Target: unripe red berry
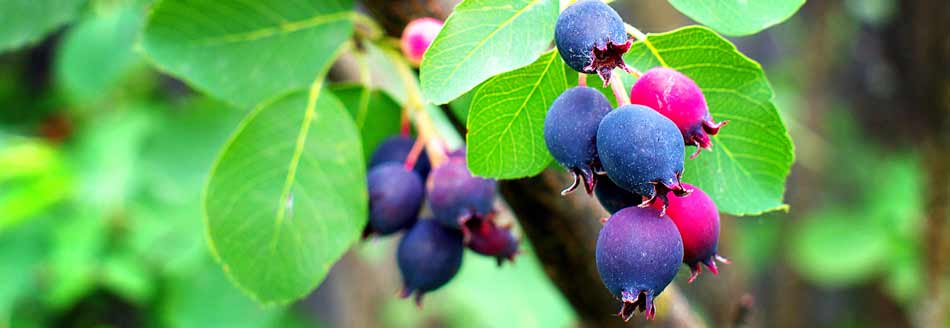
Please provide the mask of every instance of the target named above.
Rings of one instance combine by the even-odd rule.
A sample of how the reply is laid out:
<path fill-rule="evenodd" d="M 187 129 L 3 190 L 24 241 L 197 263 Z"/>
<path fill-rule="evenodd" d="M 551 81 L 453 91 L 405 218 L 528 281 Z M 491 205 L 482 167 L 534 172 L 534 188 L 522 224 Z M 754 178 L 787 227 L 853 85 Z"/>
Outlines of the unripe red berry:
<path fill-rule="evenodd" d="M 662 67 L 657 67 L 648 71 L 639 78 L 632 88 L 630 93 L 631 103 L 643 105 L 652 108 L 674 122 L 681 133 L 686 145 L 696 145 L 697 149 L 690 158 L 695 158 L 699 153 L 701 149 L 710 149 L 712 145 L 709 136 L 718 133 L 720 127 L 729 121 L 725 121 L 718 123 L 714 122 L 703 93 L 694 81 L 685 75 L 673 69 Z"/>
<path fill-rule="evenodd" d="M 499 266 L 506 260 L 513 262 L 515 257 L 518 253 L 519 246 L 518 241 L 512 233 L 510 225 L 500 226 L 489 217 L 470 220 L 466 223 L 469 232 L 467 244 L 468 248 L 479 254 L 495 257 Z"/>
<path fill-rule="evenodd" d="M 720 229 L 720 219 L 718 210 L 715 203 L 704 191 L 691 185 L 684 183 L 684 187 L 694 190 L 688 197 L 668 197 L 667 214 L 674 222 L 682 238 L 684 246 L 684 253 L 683 262 L 691 269 L 690 283 L 696 279 L 701 271 L 700 263 L 704 264 L 714 274 L 718 274 L 718 270 L 714 260 L 718 260 L 724 263 L 729 263 L 728 260 L 718 255 L 718 241 Z M 654 206 L 659 207 L 659 203 Z"/>
<path fill-rule="evenodd" d="M 425 52 L 439 33 L 443 25 L 442 21 L 434 18 L 426 17 L 413 20 L 409 23 L 404 30 L 401 39 L 401 48 L 404 55 L 413 65 L 418 66 L 421 62 Z"/>

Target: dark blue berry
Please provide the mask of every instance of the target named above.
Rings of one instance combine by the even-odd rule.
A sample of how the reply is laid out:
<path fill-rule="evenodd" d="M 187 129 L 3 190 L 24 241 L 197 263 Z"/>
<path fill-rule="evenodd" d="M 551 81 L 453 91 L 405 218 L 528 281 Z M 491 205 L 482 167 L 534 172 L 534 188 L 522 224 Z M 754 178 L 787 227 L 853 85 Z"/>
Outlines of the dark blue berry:
<path fill-rule="evenodd" d="M 643 201 L 642 196 L 632 193 L 618 186 L 609 178 L 601 178 L 595 187 L 594 192 L 602 207 L 612 214 L 624 208 L 639 205 Z"/>
<path fill-rule="evenodd" d="M 611 293 L 623 303 L 619 315 L 625 320 L 629 320 L 634 311 L 638 309 L 646 314 L 647 319 L 652 319 L 656 312 L 653 301 L 675 277 L 684 255 L 683 243 L 676 227 L 669 217 L 660 215 L 659 210 L 652 208 L 627 207 L 612 215 L 605 223 L 599 235 L 596 246 L 596 262 L 599 273 L 605 285 Z"/>
<path fill-rule="evenodd" d="M 602 118 L 610 111 L 611 107 L 609 102 L 603 94 L 594 89 L 586 87 L 574 87 L 563 92 L 552 104 L 545 118 L 544 129 L 544 138 L 548 149 L 556 161 L 572 173 L 574 180 L 573 184 L 562 192 L 562 195 L 574 190 L 582 181 L 585 188 L 588 193 L 592 192 L 595 182 L 595 171 L 600 171 L 600 165 L 597 153 L 596 140 L 598 127 Z"/>
<path fill-rule="evenodd" d="M 623 20 L 611 7 L 598 0 L 580 0 L 563 11 L 556 22 L 555 29 L 555 42 L 561 56 L 568 65 L 575 70 L 582 73 L 592 74 L 597 73 L 604 81 L 604 86 L 609 82 L 613 69 L 618 67 L 629 71 L 629 67 L 624 63 L 622 56 L 630 47 L 631 43 L 626 34 Z"/>
<path fill-rule="evenodd" d="M 650 108 L 639 105 L 624 105 L 612 111 L 604 117 L 598 129 L 597 140 L 598 153 L 601 163 L 609 178 L 619 186 L 635 194 L 641 195 L 647 198 L 643 205 L 653 204 L 657 198 L 665 200 L 669 191 L 681 196 L 688 194 L 690 190 L 682 186 L 680 179 L 683 169 L 685 147 L 679 130 L 673 122 Z"/>
<path fill-rule="evenodd" d="M 437 221 L 450 228 L 459 229 L 464 229 L 464 223 L 472 218 L 488 216 L 494 212 L 495 182 L 491 180 L 472 176 L 463 158 L 453 158 L 436 168 L 431 174 L 427 183 L 427 192 L 429 199 L 429 205 Z"/>
<path fill-rule="evenodd" d="M 400 242 L 397 251 L 397 262 L 405 285 L 400 295 L 405 298 L 415 293 L 415 302 L 420 305 L 424 294 L 442 287 L 456 275 L 462 263 L 463 247 L 462 235 L 460 231 L 443 227 L 443 226 L 431 219 L 423 219 L 416 223 L 406 234 Z"/>
<path fill-rule="evenodd" d="M 410 227 L 417 221 L 419 212 L 424 198 L 424 187 L 422 181 L 416 173 L 406 169 L 401 162 L 387 162 L 373 167 L 369 172 L 367 178 L 367 184 L 369 195 L 369 223 L 364 235 L 375 233 L 381 235 L 387 235 Z"/>
<path fill-rule="evenodd" d="M 415 139 L 410 137 L 398 135 L 388 138 L 377 146 L 370 159 L 368 167 L 371 168 L 382 163 L 391 162 L 395 162 L 404 163 L 413 146 Z M 431 165 L 425 150 L 422 150 L 413 168 L 414 171 L 418 173 L 423 180 L 427 177 L 431 169 Z"/>

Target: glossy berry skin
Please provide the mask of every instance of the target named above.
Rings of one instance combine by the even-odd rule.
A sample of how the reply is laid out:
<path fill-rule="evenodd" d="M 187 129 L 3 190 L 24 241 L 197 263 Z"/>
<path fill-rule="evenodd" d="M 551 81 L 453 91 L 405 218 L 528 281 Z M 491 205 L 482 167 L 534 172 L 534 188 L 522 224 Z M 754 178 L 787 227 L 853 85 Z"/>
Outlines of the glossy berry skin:
<path fill-rule="evenodd" d="M 613 69 L 618 67 L 628 71 L 631 69 L 623 62 L 622 55 L 631 47 L 631 42 L 627 36 L 623 20 L 611 7 L 598 0 L 580 0 L 563 10 L 555 24 L 555 42 L 561 56 L 568 66 L 581 73 L 598 74 L 604 82 L 605 87 L 609 82 Z"/>
<path fill-rule="evenodd" d="M 642 203 L 644 197 L 630 192 L 616 185 L 613 181 L 608 178 L 601 178 L 595 187 L 594 194 L 604 209 L 613 214 L 624 208 L 638 205 Z"/>
<path fill-rule="evenodd" d="M 717 254 L 717 250 L 720 227 L 720 219 L 718 210 L 714 202 L 706 193 L 692 185 L 684 184 L 684 187 L 694 190 L 688 197 L 670 197 L 668 201 L 667 214 L 675 224 L 683 241 L 684 249 L 683 263 L 691 269 L 690 283 L 696 279 L 701 271 L 700 263 L 704 264 L 714 274 L 719 274 L 714 260 L 718 260 L 724 263 L 730 262 Z"/>
<path fill-rule="evenodd" d="M 574 180 L 573 184 L 561 193 L 565 194 L 572 191 L 582 182 L 587 192 L 591 193 L 596 182 L 595 172 L 601 171 L 600 164 L 597 154 L 596 140 L 598 127 L 602 119 L 611 109 L 610 103 L 602 93 L 594 89 L 586 87 L 574 87 L 563 92 L 552 104 L 545 118 L 544 127 L 544 138 L 548 149 L 556 161 L 572 173 Z"/>
<path fill-rule="evenodd" d="M 472 218 L 482 218 L 492 215 L 494 211 L 495 183 L 491 180 L 472 176 L 463 158 L 453 158 L 443 164 L 432 172 L 427 182 L 427 192 L 429 199 L 429 205 L 437 221 L 447 227 L 465 230 L 464 223 Z"/>
<path fill-rule="evenodd" d="M 418 66 L 421 62 L 425 52 L 439 33 L 443 25 L 442 21 L 434 18 L 426 17 L 413 20 L 409 23 L 404 30 L 401 37 L 401 48 L 404 55 L 414 66 Z"/>
<path fill-rule="evenodd" d="M 717 134 L 722 125 L 726 124 L 728 120 L 718 123 L 714 122 L 710 113 L 703 93 L 694 81 L 685 75 L 673 69 L 662 67 L 657 67 L 648 71 L 639 78 L 632 88 L 630 93 L 631 103 L 643 105 L 651 108 L 673 121 L 681 133 L 685 144 L 697 146 L 697 150 L 690 157 L 695 158 L 699 153 L 701 149 L 710 149 L 712 145 L 709 136 Z"/>
<path fill-rule="evenodd" d="M 495 257 L 499 266 L 506 260 L 514 262 L 514 258 L 518 253 L 519 245 L 518 241 L 512 233 L 510 225 L 500 226 L 490 218 L 468 220 L 466 224 L 470 233 L 466 244 L 468 248 L 479 254 Z"/>
<path fill-rule="evenodd" d="M 402 163 L 394 162 L 387 162 L 373 167 L 367 174 L 367 184 L 369 195 L 369 224 L 364 232 L 364 236 L 372 234 L 387 235 L 410 227 L 417 221 L 419 212 L 424 198 L 424 188 L 423 183 L 417 174 L 405 168 Z"/>
<path fill-rule="evenodd" d="M 410 229 L 399 243 L 397 251 L 397 263 L 403 279 L 404 287 L 401 293 L 401 297 L 406 298 L 415 293 L 415 303 L 420 306 L 424 294 L 442 287 L 456 275 L 462 263 L 463 249 L 462 235 L 459 231 L 446 228 L 431 219 L 422 219 Z"/>
<path fill-rule="evenodd" d="M 647 107 L 639 105 L 624 105 L 612 111 L 604 117 L 598 129 L 597 142 L 598 153 L 603 167 L 610 179 L 619 186 L 635 194 L 642 195 L 646 200 L 639 206 L 645 206 L 666 198 L 669 192 L 682 196 L 689 194 L 689 189 L 684 188 L 680 181 L 684 163 L 684 148 L 678 129 L 670 120 Z"/>
<path fill-rule="evenodd" d="M 596 247 L 596 264 L 602 280 L 610 292 L 623 303 L 619 314 L 626 322 L 637 309 L 645 313 L 647 319 L 652 319 L 656 312 L 653 301 L 675 277 L 683 256 L 683 244 L 675 225 L 668 217 L 659 215 L 659 210 L 652 208 L 627 207 L 612 215 L 605 223 L 598 237 Z"/>
<path fill-rule="evenodd" d="M 406 160 L 415 142 L 415 139 L 407 136 L 396 135 L 388 138 L 378 145 L 371 156 L 368 167 L 372 168 L 382 163 L 391 162 L 395 162 L 404 163 Z M 423 180 L 427 177 L 431 169 L 431 165 L 425 150 L 422 150 L 416 161 L 413 170 L 418 173 Z"/>

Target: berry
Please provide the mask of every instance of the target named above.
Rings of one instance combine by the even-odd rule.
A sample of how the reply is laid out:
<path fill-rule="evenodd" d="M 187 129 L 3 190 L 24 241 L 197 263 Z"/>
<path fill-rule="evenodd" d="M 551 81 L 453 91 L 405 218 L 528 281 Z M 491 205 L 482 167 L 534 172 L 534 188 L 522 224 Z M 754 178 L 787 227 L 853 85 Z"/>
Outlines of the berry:
<path fill-rule="evenodd" d="M 633 104 L 638 104 L 650 107 L 673 121 L 681 132 L 685 145 L 697 145 L 697 149 L 690 157 L 695 158 L 699 153 L 701 149 L 710 149 L 712 145 L 709 136 L 717 134 L 719 130 L 727 121 L 718 123 L 714 122 L 709 112 L 707 103 L 700 89 L 692 79 L 673 69 L 662 67 L 657 67 L 648 71 L 640 77 L 631 89 L 630 97 Z"/>
<path fill-rule="evenodd" d="M 397 135 L 388 138 L 378 145 L 370 159 L 368 167 L 372 168 L 382 163 L 391 162 L 395 162 L 404 163 L 406 160 L 416 140 L 410 137 Z M 413 168 L 424 180 L 428 175 L 431 168 L 429 160 L 425 150 L 422 150 Z"/>
<path fill-rule="evenodd" d="M 497 262 L 500 267 L 505 259 L 513 262 L 515 257 L 518 253 L 518 249 L 519 245 L 517 240 L 511 232 L 511 225 L 499 226 L 489 218 L 483 219 L 469 220 L 466 224 L 470 233 L 469 239 L 467 243 L 468 248 L 479 254 L 496 257 Z"/>
<path fill-rule="evenodd" d="M 646 199 L 639 206 L 647 206 L 654 203 L 658 199 L 666 199 L 668 192 L 672 191 L 675 195 L 683 196 L 689 193 L 689 189 L 684 188 L 679 180 L 683 170 L 684 146 L 677 128 L 671 121 L 650 108 L 639 105 L 624 105 L 608 113 L 603 119 L 598 129 L 597 138 L 597 148 L 601 163 L 610 179 L 619 186 L 635 194 L 642 195 Z"/>
<path fill-rule="evenodd" d="M 630 47 L 632 43 L 627 36 L 623 20 L 611 7 L 598 0 L 580 0 L 566 8 L 557 19 L 555 27 L 555 42 L 561 56 L 570 67 L 578 72 L 590 74 L 596 73 L 600 76 L 606 86 L 609 82 L 613 69 L 618 67 L 630 71 L 629 67 L 624 63 L 622 56 Z"/>
<path fill-rule="evenodd" d="M 483 218 L 490 215 L 494 212 L 494 206 L 495 186 L 494 181 L 472 176 L 466 165 L 464 158 L 453 158 L 433 171 L 427 183 L 427 193 L 429 197 L 429 205 L 437 221 L 450 228 L 461 229 L 468 234 L 467 228 L 463 225 L 467 221 L 474 218 Z"/>
<path fill-rule="evenodd" d="M 431 219 L 423 219 L 413 226 L 406 234 L 400 242 L 397 251 L 397 261 L 404 283 L 404 287 L 401 293 L 401 297 L 406 298 L 415 293 L 415 303 L 421 306 L 422 297 L 426 293 L 437 289 L 444 285 L 454 277 L 461 266 L 463 250 L 462 236 L 459 231 L 446 228 Z"/>
<path fill-rule="evenodd" d="M 421 62 L 425 52 L 439 33 L 443 25 L 442 21 L 434 18 L 426 17 L 413 20 L 409 23 L 404 30 L 401 37 L 401 48 L 404 55 L 413 65 L 418 66 Z"/>
<path fill-rule="evenodd" d="M 374 233 L 386 235 L 411 227 L 417 220 L 424 196 L 424 189 L 422 181 L 417 174 L 405 168 L 402 163 L 394 162 L 388 162 L 372 167 L 367 176 L 367 183 L 369 195 L 369 207 L 370 211 L 369 222 L 363 236 Z"/>
<path fill-rule="evenodd" d="M 700 263 L 705 264 L 713 274 L 719 274 L 714 259 L 726 263 L 730 262 L 717 254 L 717 250 L 720 227 L 720 219 L 716 205 L 708 195 L 700 189 L 684 183 L 684 187 L 694 190 L 688 197 L 672 197 L 668 199 L 667 215 L 671 218 L 678 230 L 683 241 L 684 249 L 683 263 L 691 269 L 690 283 L 696 279 L 701 271 Z"/>
<path fill-rule="evenodd" d="M 653 301 L 676 276 L 683 254 L 683 244 L 675 225 L 668 217 L 659 215 L 659 211 L 653 208 L 627 207 L 612 215 L 605 223 L 599 235 L 596 245 L 596 262 L 599 273 L 605 285 L 614 296 L 623 302 L 619 314 L 626 322 L 637 309 L 645 313 L 647 319 L 652 319 L 656 311 Z"/>
<path fill-rule="evenodd" d="M 642 201 L 642 196 L 630 192 L 618 186 L 609 178 L 603 178 L 598 180 L 598 182 L 594 190 L 595 195 L 600 203 L 609 213 L 613 214 L 624 208 L 639 205 Z"/>
<path fill-rule="evenodd" d="M 610 111 L 611 105 L 604 95 L 595 89 L 584 87 L 574 87 L 563 92 L 552 104 L 545 118 L 544 127 L 544 136 L 545 142 L 552 156 L 574 176 L 573 184 L 562 192 L 562 195 L 572 191 L 583 181 L 586 192 L 591 193 L 595 184 L 595 177 L 594 172 L 601 171 L 598 157 L 596 144 L 597 130 L 602 118 Z"/>

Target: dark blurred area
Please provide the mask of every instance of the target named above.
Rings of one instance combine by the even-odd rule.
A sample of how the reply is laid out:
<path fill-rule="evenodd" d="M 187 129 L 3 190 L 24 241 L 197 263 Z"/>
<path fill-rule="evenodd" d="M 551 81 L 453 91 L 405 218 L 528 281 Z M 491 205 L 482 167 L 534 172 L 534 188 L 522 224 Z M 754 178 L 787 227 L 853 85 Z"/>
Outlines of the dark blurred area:
<path fill-rule="evenodd" d="M 563 295 L 564 285 L 549 279 L 558 270 L 525 241 L 525 251 L 514 265 L 497 268 L 493 259 L 466 256 L 462 272 L 448 286 L 428 296 L 423 309 L 396 297 L 400 282 L 393 255 L 397 238 L 373 239 L 357 245 L 334 267 L 326 281 L 308 298 L 296 304 L 262 308 L 233 286 L 209 254 L 204 238 L 200 194 L 213 157 L 245 112 L 192 91 L 187 85 L 153 69 L 134 43 L 146 12 L 144 3 L 101 0 L 88 3 L 78 20 L 31 46 L 0 54 L 0 274 L 8 279 L 0 286 L 0 327 L 568 327 L 585 325 L 592 309 L 580 309 Z M 808 2 L 792 19 L 753 36 L 731 39 L 743 53 L 762 64 L 774 89 L 775 102 L 794 141 L 796 158 L 785 196 L 791 210 L 754 217 L 723 217 L 720 252 L 734 261 L 721 267 L 718 277 L 705 273 L 695 282 L 687 285 L 688 270 L 683 267 L 676 281 L 692 312 L 710 327 L 950 327 L 950 45 L 950 0 L 816 0 Z M 452 1 L 366 1 L 360 7 L 379 21 L 388 33 L 397 35 L 407 20 L 425 15 L 444 16 L 451 13 Z M 663 1 L 615 1 L 612 5 L 629 22 L 645 32 L 663 32 L 694 23 Z M 678 326 L 661 295 L 657 323 L 635 319 L 628 326 Z M 346 79 L 347 67 L 336 67 L 336 79 Z M 604 308 L 602 316 L 614 321 L 615 308 Z M 600 284 L 576 288 L 600 294 Z"/>

